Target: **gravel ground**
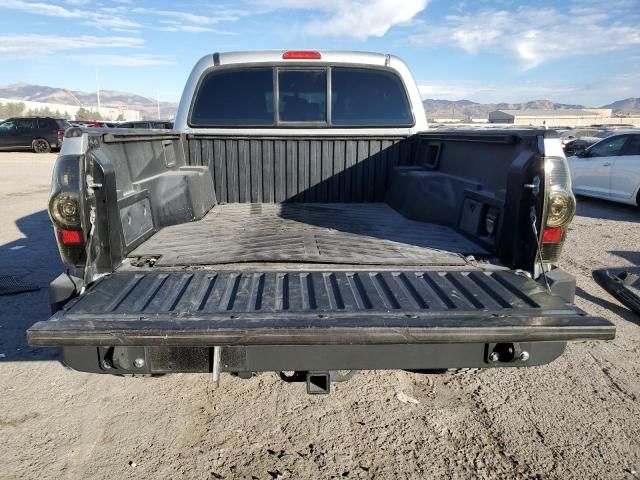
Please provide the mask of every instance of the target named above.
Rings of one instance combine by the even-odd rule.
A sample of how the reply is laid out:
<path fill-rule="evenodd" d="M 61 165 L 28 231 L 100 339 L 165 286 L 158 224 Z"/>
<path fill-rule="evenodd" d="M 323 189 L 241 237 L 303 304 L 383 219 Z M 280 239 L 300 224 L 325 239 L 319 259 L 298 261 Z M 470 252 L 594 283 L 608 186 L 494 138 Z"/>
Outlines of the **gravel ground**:
<path fill-rule="evenodd" d="M 590 313 L 610 318 L 617 326 L 617 338 L 610 342 L 579 342 L 571 344 L 562 358 L 547 366 L 528 369 L 493 370 L 466 377 L 425 376 L 399 371 L 377 371 L 356 375 L 350 382 L 335 385 L 330 396 L 308 397 L 301 385 L 283 383 L 267 373 L 246 381 L 223 375 L 220 389 L 213 391 L 208 375 L 176 375 L 157 378 L 123 378 L 85 374 L 63 368 L 54 350 L 28 348 L 24 332 L 31 324 L 48 316 L 46 285 L 61 269 L 45 209 L 54 155 L 0 154 L 0 270 L 40 284 L 42 291 L 0 297 L 0 439 L 0 478 L 9 478 L 351 478 L 479 478 L 640 479 L 640 320 L 592 282 L 590 270 L 605 266 L 640 265 L 640 211 L 596 200 L 580 200 L 561 265 L 578 277 L 578 305 Z"/>

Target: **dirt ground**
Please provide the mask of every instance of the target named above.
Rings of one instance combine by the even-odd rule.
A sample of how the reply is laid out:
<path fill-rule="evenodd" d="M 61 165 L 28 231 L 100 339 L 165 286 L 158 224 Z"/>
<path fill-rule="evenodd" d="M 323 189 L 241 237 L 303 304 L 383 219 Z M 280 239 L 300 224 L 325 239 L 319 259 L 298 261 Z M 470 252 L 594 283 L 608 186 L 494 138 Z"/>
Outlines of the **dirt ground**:
<path fill-rule="evenodd" d="M 0 477 L 44 479 L 147 478 L 477 478 L 640 479 L 640 320 L 592 282 L 590 270 L 604 266 L 640 264 L 640 210 L 595 200 L 580 200 L 561 265 L 578 277 L 578 305 L 588 312 L 610 318 L 617 326 L 617 338 L 610 342 L 579 342 L 571 344 L 564 355 L 552 364 L 538 368 L 493 370 L 466 377 L 426 376 L 399 371 L 376 371 L 357 375 L 349 382 L 335 385 L 330 396 L 307 396 L 302 385 L 281 383 L 273 374 L 264 374 L 247 381 L 223 375 L 220 388 L 214 391 L 208 375 L 177 375 L 154 378 L 124 378 L 77 373 L 60 365 L 56 351 L 28 347 L 24 332 L 32 323 L 48 317 L 47 283 L 62 270 L 46 212 L 47 195 L 55 155 L 1 153 L 0 158 L 0 274 L 11 274 L 40 285 L 41 291 L 0 298 Z"/>

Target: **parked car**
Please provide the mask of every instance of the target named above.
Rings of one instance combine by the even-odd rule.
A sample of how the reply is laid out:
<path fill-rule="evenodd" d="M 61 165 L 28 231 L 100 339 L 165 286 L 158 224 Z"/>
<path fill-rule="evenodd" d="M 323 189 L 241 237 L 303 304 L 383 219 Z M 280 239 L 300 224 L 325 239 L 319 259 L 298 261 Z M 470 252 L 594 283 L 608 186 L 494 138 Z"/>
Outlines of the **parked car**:
<path fill-rule="evenodd" d="M 640 131 L 636 130 L 619 131 L 591 146 L 581 153 L 568 159 L 570 167 L 574 193 L 582 195 L 606 199 L 632 205 L 640 205 Z"/>
<path fill-rule="evenodd" d="M 159 120 L 152 120 L 150 121 L 135 121 L 122 123 L 117 126 L 117 128 L 127 128 L 150 129 L 173 129 L 173 122 L 169 121 Z"/>
<path fill-rule="evenodd" d="M 73 122 L 73 123 L 78 126 L 90 128 L 101 128 L 102 126 L 101 122 L 88 120 L 77 120 Z"/>
<path fill-rule="evenodd" d="M 58 149 L 62 145 L 65 129 L 72 126 L 64 119 L 59 119 L 48 117 L 15 117 L 6 120 L 0 124 L 0 150 L 32 150 L 37 153 L 45 153 L 49 152 L 53 149 Z"/>
<path fill-rule="evenodd" d="M 593 137 L 602 130 L 595 128 L 575 128 L 564 131 L 560 134 L 562 146 L 573 140 L 580 138 L 589 137 Z"/>
<path fill-rule="evenodd" d="M 72 125 L 75 126 L 91 128 L 115 128 L 119 125 L 117 122 L 103 121 L 94 121 L 80 120 L 72 121 Z"/>
<path fill-rule="evenodd" d="M 592 134 L 594 136 L 587 136 L 576 138 L 569 140 L 563 144 L 563 149 L 567 157 L 575 155 L 585 150 L 592 145 L 610 136 L 616 132 L 608 130 L 602 130 Z"/>
<path fill-rule="evenodd" d="M 221 53 L 204 56 L 195 66 L 184 89 L 173 132 L 72 129 L 55 166 L 49 209 L 65 272 L 51 284 L 52 319 L 35 323 L 28 331 L 29 344 L 61 347 L 65 364 L 80 371 L 107 374 L 157 374 L 177 372 L 209 372 L 216 383 L 222 371 L 248 379 L 256 372 L 280 372 L 282 380 L 306 382 L 308 393 L 329 393 L 331 382 L 350 378 L 340 370 L 403 369 L 430 371 L 465 368 L 524 367 L 548 363 L 562 354 L 568 340 L 613 339 L 616 327 L 604 318 L 589 316 L 574 305 L 575 278 L 556 266 L 575 210 L 568 167 L 556 131 L 534 128 L 429 130 L 417 85 L 405 63 L 393 55 L 353 52 L 274 51 Z"/>

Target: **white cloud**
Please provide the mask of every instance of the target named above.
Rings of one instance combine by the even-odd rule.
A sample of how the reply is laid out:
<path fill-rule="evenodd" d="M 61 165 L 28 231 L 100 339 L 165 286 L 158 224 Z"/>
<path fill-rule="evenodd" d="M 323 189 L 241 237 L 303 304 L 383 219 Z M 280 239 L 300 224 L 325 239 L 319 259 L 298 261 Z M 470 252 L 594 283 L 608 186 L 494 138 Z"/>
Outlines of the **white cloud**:
<path fill-rule="evenodd" d="M 418 13 L 425 9 L 429 0 L 241 0 L 235 4 L 222 5 L 199 3 L 197 11 L 175 10 L 128 5 L 128 0 L 113 0 L 108 4 L 97 4 L 96 8 L 90 8 L 87 0 L 64 0 L 66 4 L 54 4 L 41 1 L 17 0 L 0 0 L 0 8 L 16 10 L 33 14 L 61 18 L 76 19 L 82 25 L 111 30 L 139 30 L 143 23 L 155 29 L 158 22 L 167 24 L 160 30 L 176 32 L 206 32 L 224 34 L 231 33 L 212 29 L 214 25 L 235 21 L 248 16 L 254 16 L 285 10 L 303 12 L 307 19 L 293 28 L 301 27 L 301 33 L 306 35 L 354 38 L 360 40 L 384 35 L 394 26 L 405 25 L 412 21 Z"/>
<path fill-rule="evenodd" d="M 112 66 L 139 67 L 161 65 L 171 65 L 175 63 L 173 57 L 164 55 L 147 55 L 143 54 L 137 55 L 123 55 L 101 54 L 92 54 L 90 55 L 74 55 L 69 58 L 85 65 L 105 67 Z"/>
<path fill-rule="evenodd" d="M 204 27 L 192 25 L 174 24 L 170 24 L 164 27 L 160 27 L 159 30 L 163 31 L 172 32 L 181 32 L 196 33 L 209 32 L 213 32 L 214 30 L 208 27 Z"/>
<path fill-rule="evenodd" d="M 304 32 L 309 35 L 320 36 L 349 37 L 361 40 L 365 40 L 370 37 L 381 37 L 393 26 L 405 24 L 409 22 L 420 12 L 426 8 L 429 0 L 313 0 L 255 0 L 256 3 L 272 9 L 286 9 L 303 10 L 323 13 L 321 17 L 314 18 L 303 25 Z"/>
<path fill-rule="evenodd" d="M 428 5 L 426 0 L 407 0 L 400 2 L 396 0 L 374 0 L 370 2 L 362 1 L 345 1 L 337 2 L 337 8 L 330 13 L 328 18 L 314 20 L 306 25 L 307 32 L 315 35 L 324 36 L 352 37 L 361 40 L 365 40 L 371 36 L 381 37 L 393 26 L 408 22 Z"/>
<path fill-rule="evenodd" d="M 145 15 L 147 19 L 153 16 L 160 17 L 159 23 L 164 25 L 157 30 L 172 32 L 201 33 L 208 32 L 223 35 L 236 35 L 236 33 L 228 31 L 211 28 L 211 26 L 222 22 L 239 20 L 239 18 L 256 13 L 251 11 L 212 5 L 207 7 L 207 11 L 211 13 L 207 15 L 196 14 L 182 11 L 162 10 L 158 10 L 151 8 L 137 7 L 130 10 L 132 14 Z"/>
<path fill-rule="evenodd" d="M 85 22 L 81 22 L 85 25 L 95 27 L 101 29 L 136 29 L 142 26 L 137 22 L 129 20 L 123 18 L 106 16 L 101 14 L 99 14 Z"/>
<path fill-rule="evenodd" d="M 41 56 L 46 53 L 48 55 L 63 51 L 93 48 L 113 48 L 117 47 L 128 48 L 141 47 L 143 44 L 143 40 L 139 38 L 124 37 L 68 36 L 64 36 L 29 34 L 22 35 L 10 35 L 0 36 L 0 58 L 19 58 L 27 56 Z"/>
<path fill-rule="evenodd" d="M 94 26 L 101 29 L 118 28 L 136 28 L 141 26 L 139 23 L 114 14 L 115 12 L 111 9 L 106 9 L 103 11 L 100 9 L 95 10 L 79 9 L 77 8 L 69 9 L 59 5 L 35 2 L 28 2 L 21 0 L 2 0 L 0 3 L 0 8 L 17 10 L 33 14 L 61 18 L 70 18 L 79 19 L 83 25 L 87 25 Z M 74 5 L 83 5 L 82 0 L 68 2 Z"/>
<path fill-rule="evenodd" d="M 146 10 L 150 13 L 161 16 L 170 18 L 176 21 L 181 21 L 193 23 L 201 25 L 207 25 L 221 22 L 219 18 L 214 17 L 199 15 L 183 12 L 176 11 L 156 10 Z"/>
<path fill-rule="evenodd" d="M 18 0 L 3 0 L 0 4 L 0 8 L 14 9 L 32 13 L 44 15 L 69 18 L 78 16 L 78 14 L 61 6 L 43 3 L 29 2 Z"/>
<path fill-rule="evenodd" d="M 640 45 L 640 31 L 637 27 L 640 15 L 637 9 L 626 9 L 621 2 L 619 9 L 599 6 L 595 8 L 587 2 L 574 2 L 566 12 L 556 8 L 520 7 L 513 11 L 489 9 L 462 15 L 447 16 L 443 25 L 425 25 L 423 32 L 412 36 L 413 42 L 420 45 L 454 45 L 472 54 L 482 51 L 506 51 L 520 59 L 527 68 L 535 67 L 546 61 L 574 55 L 601 53 Z"/>
<path fill-rule="evenodd" d="M 151 8 L 138 7 L 131 10 L 132 13 L 153 15 L 166 18 L 169 22 L 177 24 L 190 24 L 203 26 L 216 24 L 229 21 L 234 21 L 243 17 L 259 13 L 248 9 L 244 10 L 236 8 L 229 8 L 221 6 L 213 6 L 207 7 L 207 15 L 196 14 L 183 11 L 163 10 L 158 10 Z"/>
<path fill-rule="evenodd" d="M 167 26 L 161 27 L 159 29 L 160 31 L 175 32 L 198 33 L 215 33 L 221 35 L 238 35 L 237 33 L 233 32 L 210 28 L 211 27 L 206 27 L 194 25 L 190 25 L 174 23 L 167 23 Z"/>

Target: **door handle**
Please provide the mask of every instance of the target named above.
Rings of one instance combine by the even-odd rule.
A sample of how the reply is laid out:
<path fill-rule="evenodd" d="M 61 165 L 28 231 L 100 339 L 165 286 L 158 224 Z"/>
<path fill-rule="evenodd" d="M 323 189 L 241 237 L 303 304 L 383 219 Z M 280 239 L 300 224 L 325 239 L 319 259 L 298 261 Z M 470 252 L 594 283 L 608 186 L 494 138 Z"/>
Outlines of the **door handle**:
<path fill-rule="evenodd" d="M 612 162 L 606 162 L 608 163 L 604 163 L 603 166 L 611 166 L 612 164 Z"/>

